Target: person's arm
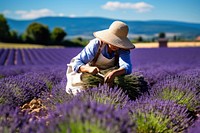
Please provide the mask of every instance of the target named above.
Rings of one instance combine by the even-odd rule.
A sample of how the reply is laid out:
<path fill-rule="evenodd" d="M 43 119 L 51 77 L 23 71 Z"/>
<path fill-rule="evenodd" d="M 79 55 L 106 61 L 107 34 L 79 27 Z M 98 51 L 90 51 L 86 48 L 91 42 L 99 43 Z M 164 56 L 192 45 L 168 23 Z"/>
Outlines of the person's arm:
<path fill-rule="evenodd" d="M 120 50 L 119 57 L 119 68 L 112 71 L 108 73 L 104 79 L 104 80 L 106 83 L 110 83 L 113 82 L 115 77 L 118 76 L 126 74 L 130 74 L 132 71 L 132 66 L 130 58 L 130 50 Z"/>
<path fill-rule="evenodd" d="M 118 68 L 120 69 L 116 69 L 108 73 L 104 79 L 105 84 L 106 83 L 110 83 L 113 82 L 115 77 L 118 76 L 122 75 L 126 73 L 126 70 L 123 68 Z"/>
<path fill-rule="evenodd" d="M 86 72 L 90 73 L 94 75 L 98 73 L 100 71 L 98 67 L 86 65 L 83 65 L 79 67 L 79 72 Z"/>
<path fill-rule="evenodd" d="M 76 72 L 90 72 L 92 71 L 87 69 L 89 69 L 89 66 L 84 66 L 93 59 L 98 50 L 98 48 L 100 44 L 98 39 L 94 39 L 92 40 L 91 40 L 87 46 L 74 58 L 75 60 L 73 64 L 73 70 Z"/>
<path fill-rule="evenodd" d="M 120 68 L 124 68 L 126 72 L 124 73 L 127 74 L 131 74 L 132 72 L 132 65 L 130 55 L 130 50 L 120 50 L 119 53 L 119 66 Z"/>

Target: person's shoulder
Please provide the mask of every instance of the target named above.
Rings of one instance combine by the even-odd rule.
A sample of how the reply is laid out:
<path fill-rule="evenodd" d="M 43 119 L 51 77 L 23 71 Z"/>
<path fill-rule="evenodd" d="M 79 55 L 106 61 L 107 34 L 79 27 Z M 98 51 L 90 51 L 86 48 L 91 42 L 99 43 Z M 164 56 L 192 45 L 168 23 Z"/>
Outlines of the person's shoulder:
<path fill-rule="evenodd" d="M 96 38 L 93 39 L 89 41 L 92 43 L 95 44 L 100 44 L 100 39 Z"/>
<path fill-rule="evenodd" d="M 100 40 L 97 38 L 93 38 L 95 39 L 90 40 L 88 44 L 86 45 L 85 49 L 90 51 L 94 53 L 96 53 L 100 45 Z"/>
<path fill-rule="evenodd" d="M 100 39 L 96 38 L 95 38 L 91 40 L 90 41 L 88 45 L 88 47 L 98 47 L 100 44 Z"/>

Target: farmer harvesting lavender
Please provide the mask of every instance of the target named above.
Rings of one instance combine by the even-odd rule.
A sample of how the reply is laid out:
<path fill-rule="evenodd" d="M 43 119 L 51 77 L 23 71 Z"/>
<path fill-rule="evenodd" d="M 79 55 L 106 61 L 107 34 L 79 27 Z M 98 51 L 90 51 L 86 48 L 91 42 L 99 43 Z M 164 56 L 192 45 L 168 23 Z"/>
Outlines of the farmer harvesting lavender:
<path fill-rule="evenodd" d="M 124 22 L 119 21 L 115 21 L 110 25 L 109 29 L 107 29 L 99 31 L 93 33 L 96 38 L 90 41 L 88 45 L 75 57 L 71 60 L 70 64 L 68 64 L 68 67 L 66 75 L 67 75 L 67 79 L 66 92 L 75 94 L 85 89 L 83 88 L 82 84 L 83 80 L 82 79 L 82 74 L 85 73 L 89 73 L 93 75 L 101 76 L 104 78 L 104 82 L 110 85 L 113 83 L 115 77 L 117 76 L 131 74 L 132 72 L 132 66 L 130 58 L 130 49 L 134 49 L 135 47 L 127 37 L 129 28 L 128 27 Z M 105 75 L 103 75 L 99 72 L 102 70 L 109 69 L 111 68 L 116 68 L 111 71 L 110 71 Z"/>

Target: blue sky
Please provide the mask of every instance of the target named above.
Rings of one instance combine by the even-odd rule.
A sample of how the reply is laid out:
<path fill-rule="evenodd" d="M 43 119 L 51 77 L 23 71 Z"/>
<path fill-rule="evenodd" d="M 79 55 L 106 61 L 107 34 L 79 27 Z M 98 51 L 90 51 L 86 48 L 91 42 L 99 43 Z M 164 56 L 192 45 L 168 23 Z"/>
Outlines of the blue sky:
<path fill-rule="evenodd" d="M 0 0 L 0 13 L 3 13 L 7 18 L 20 19 L 32 19 L 40 17 L 49 16 L 56 16 L 79 17 L 103 17 L 115 19 L 130 20 L 169 20 L 182 21 L 187 22 L 200 23 L 200 0 L 115 0 L 57 0 Z"/>

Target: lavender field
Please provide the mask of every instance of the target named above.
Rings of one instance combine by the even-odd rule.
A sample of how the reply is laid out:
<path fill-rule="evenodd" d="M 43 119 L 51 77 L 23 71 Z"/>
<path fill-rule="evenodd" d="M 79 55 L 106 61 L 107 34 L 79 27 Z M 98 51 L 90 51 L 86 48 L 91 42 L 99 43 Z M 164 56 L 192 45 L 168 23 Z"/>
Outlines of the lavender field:
<path fill-rule="evenodd" d="M 122 89 L 117 86 L 113 88 L 103 85 L 89 89 L 88 91 L 80 93 L 76 96 L 70 95 L 65 92 L 65 87 L 67 80 L 65 75 L 68 63 L 72 57 L 82 50 L 82 48 L 54 48 L 32 49 L 0 49 L 0 132 L 5 133 L 12 133 L 14 132 L 25 133 L 79 133 L 168 133 L 180 132 L 187 133 L 200 133 L 200 52 L 200 46 L 193 48 L 167 48 L 135 49 L 131 51 L 131 58 L 133 66 L 133 70 L 132 74 L 137 77 L 126 82 L 127 84 L 131 83 L 135 86 L 126 86 Z M 137 93 L 133 91 L 125 91 L 123 90 L 136 89 Z M 133 100 L 130 96 L 138 94 Z M 145 87 L 147 91 L 142 91 Z"/>

